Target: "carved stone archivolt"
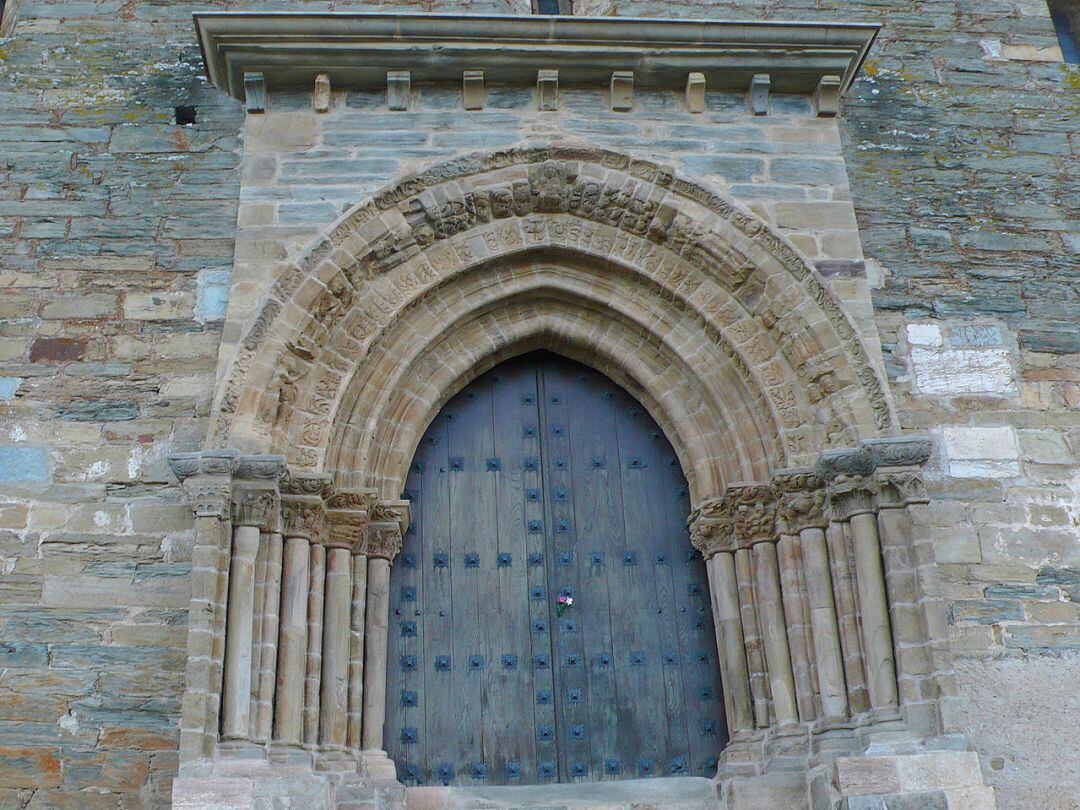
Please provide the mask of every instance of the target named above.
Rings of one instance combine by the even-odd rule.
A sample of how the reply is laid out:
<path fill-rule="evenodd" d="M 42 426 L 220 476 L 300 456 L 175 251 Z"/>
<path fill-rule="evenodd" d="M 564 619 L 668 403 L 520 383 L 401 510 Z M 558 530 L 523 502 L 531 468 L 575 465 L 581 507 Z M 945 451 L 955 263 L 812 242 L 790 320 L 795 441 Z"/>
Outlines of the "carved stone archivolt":
<path fill-rule="evenodd" d="M 885 392 L 855 329 L 815 271 L 760 219 L 664 166 L 599 149 L 553 146 L 462 157 L 407 178 L 351 210 L 299 259 L 285 266 L 235 352 L 216 402 L 212 439 L 217 444 L 237 435 L 288 447 L 292 464 L 310 469 L 329 463 L 372 469 L 370 482 L 384 495 L 394 492 L 404 471 L 377 464 L 403 465 L 414 434 L 430 418 L 405 400 L 407 387 L 434 403 L 459 381 L 437 382 L 422 375 L 420 354 L 411 353 L 391 380 L 382 380 L 382 366 L 364 368 L 368 358 L 401 357 L 394 329 L 408 320 L 412 343 L 432 347 L 456 328 L 458 346 L 489 347 L 518 341 L 550 346 L 560 341 L 602 361 L 648 394 L 687 383 L 671 378 L 681 374 L 715 412 L 696 426 L 674 414 L 657 421 L 672 432 L 692 485 L 704 493 L 724 478 L 764 478 L 763 458 L 775 465 L 812 459 L 820 448 L 870 437 L 892 426 Z M 541 249 L 580 260 L 582 280 L 542 304 L 551 315 L 522 332 L 513 320 L 494 318 L 484 331 L 461 332 L 482 304 L 463 297 L 473 269 Z M 646 340 L 657 308 L 642 307 L 642 282 L 657 290 L 648 299 L 670 313 L 671 329 L 681 330 L 717 362 L 677 365 L 675 350 L 656 340 L 656 358 L 609 355 L 563 329 L 581 320 L 616 321 L 633 344 Z M 737 445 L 707 460 L 699 450 L 709 430 L 742 412 L 759 421 Z M 460 298 L 464 310 L 434 320 L 426 313 L 427 301 Z M 538 272 L 513 295 L 544 296 L 549 277 Z M 384 444 L 400 441 L 372 467 L 367 442 Z M 393 436 L 347 429 L 360 422 L 381 431 L 402 423 Z M 391 396 L 358 390 L 364 380 L 377 380 Z M 626 295 L 602 289 L 626 278 Z M 702 370 L 722 367 L 724 380 Z M 582 302 L 576 311 L 565 302 L 575 298 Z M 334 445 L 351 441 L 360 445 L 343 449 Z"/>

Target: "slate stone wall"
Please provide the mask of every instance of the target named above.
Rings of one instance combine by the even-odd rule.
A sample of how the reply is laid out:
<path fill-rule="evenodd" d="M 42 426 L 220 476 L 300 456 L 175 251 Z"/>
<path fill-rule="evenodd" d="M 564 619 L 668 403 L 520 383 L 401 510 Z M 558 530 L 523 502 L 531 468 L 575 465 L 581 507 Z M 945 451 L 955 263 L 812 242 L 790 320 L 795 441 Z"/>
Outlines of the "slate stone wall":
<path fill-rule="evenodd" d="M 241 107 L 205 83 L 186 2 L 8 0 L 19 16 L 12 37 L 0 41 L 0 358 L 0 807 L 165 807 L 177 756 L 191 530 L 189 514 L 163 462 L 166 452 L 197 448 L 205 429 L 230 277 L 241 194 Z M 1054 36 L 1043 0 L 794 0 L 674 0 L 649 3 L 595 0 L 588 10 L 618 15 L 882 20 L 887 28 L 845 105 L 840 131 L 888 374 L 904 425 L 939 437 L 931 511 L 972 732 L 1005 808 L 1038 794 L 1047 807 L 1073 807 L 1079 769 L 1067 754 L 1069 706 L 1045 697 L 1080 693 L 1080 328 L 1080 160 L 1080 75 L 1054 61 Z M 749 135 L 701 148 L 705 133 L 643 126 L 639 117 L 608 114 L 578 132 L 610 144 L 683 153 L 686 169 L 744 186 L 749 203 L 777 157 Z M 519 139 L 495 110 L 486 129 L 461 125 L 448 105 L 432 113 L 430 133 L 400 135 L 398 157 L 415 161 Z M 255 224 L 269 202 L 300 239 L 344 204 L 386 181 L 399 164 L 371 154 L 368 175 L 339 200 L 243 200 L 240 225 Z M 825 143 L 823 152 L 796 154 L 805 183 L 843 186 L 835 144 Z M 524 0 L 437 3 L 438 10 L 525 12 Z M 197 105 L 193 128 L 172 123 L 178 104 Z M 366 7 L 434 10 L 431 3 L 385 3 Z M 246 167 L 248 189 L 257 186 L 258 166 Z M 326 4 L 292 2 L 278 8 L 325 8 Z M 308 153 L 305 172 L 325 158 Z"/>

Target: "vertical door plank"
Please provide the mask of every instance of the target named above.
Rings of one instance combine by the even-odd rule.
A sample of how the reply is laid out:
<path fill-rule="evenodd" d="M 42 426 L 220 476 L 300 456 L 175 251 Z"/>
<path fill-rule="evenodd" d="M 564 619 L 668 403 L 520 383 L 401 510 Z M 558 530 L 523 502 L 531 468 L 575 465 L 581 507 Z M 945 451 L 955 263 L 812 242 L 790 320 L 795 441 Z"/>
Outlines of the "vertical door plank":
<path fill-rule="evenodd" d="M 646 427 L 650 421 L 643 408 L 623 391 L 616 398 L 616 424 L 618 433 L 627 551 L 637 555 L 637 564 L 628 569 L 632 574 L 628 586 L 632 602 L 624 620 L 624 627 L 629 636 L 630 657 L 618 663 L 628 669 L 630 691 L 624 707 L 630 711 L 640 745 L 634 775 L 645 777 L 667 772 L 669 726 L 663 688 L 656 690 L 663 680 L 657 596 L 654 586 L 656 515 L 653 503 L 657 496 L 651 485 L 652 464 Z"/>
<path fill-rule="evenodd" d="M 563 360 L 549 356 L 541 367 L 540 384 L 542 440 L 544 444 L 544 497 L 550 518 L 548 527 L 549 549 L 547 556 L 553 670 L 554 674 L 560 781 L 586 781 L 589 777 L 590 736 L 585 653 L 579 604 L 581 589 L 578 575 L 581 550 L 578 544 L 578 530 L 575 523 L 572 469 L 572 450 L 569 438 L 569 415 L 566 403 L 569 381 Z M 558 616 L 557 598 L 564 593 L 571 595 L 576 603 Z"/>
<path fill-rule="evenodd" d="M 487 665 L 482 610 L 497 595 L 491 592 L 487 571 L 493 570 L 495 562 L 494 481 L 486 466 L 487 460 L 493 456 L 490 378 L 480 378 L 456 397 L 452 423 L 449 429 L 451 556 L 453 584 L 452 605 L 455 641 L 451 680 L 457 705 L 456 713 L 458 720 L 454 762 L 460 784 L 486 784 L 486 776 L 474 775 L 474 766 L 483 765 L 483 732 L 486 706 L 483 675 Z"/>
<path fill-rule="evenodd" d="M 490 784 L 521 784 L 523 774 L 535 775 L 536 764 L 533 713 L 530 630 L 524 479 L 525 436 L 519 414 L 523 411 L 520 390 L 524 381 L 535 387 L 535 372 L 518 360 L 502 365 L 492 373 L 492 401 L 494 452 L 491 474 L 496 481 L 497 554 L 491 565 L 497 597 L 486 606 L 483 620 L 488 632 L 488 665 L 485 675 L 489 684 L 490 720 L 485 720 L 485 760 L 488 764 Z M 525 410 L 532 425 L 535 419 L 535 396 Z"/>
<path fill-rule="evenodd" d="M 521 696 L 523 718 L 532 718 L 532 724 L 524 729 L 531 736 L 535 752 L 534 770 L 523 773 L 522 782 L 547 783 L 558 781 L 558 745 L 554 731 L 556 727 L 555 690 L 550 608 L 551 588 L 547 574 L 547 564 L 550 554 L 547 539 L 550 522 L 544 499 L 544 470 L 540 405 L 539 370 L 536 355 L 530 355 L 524 363 L 526 371 L 518 382 L 519 410 L 523 453 L 521 463 L 523 485 L 526 546 L 525 569 L 528 587 L 528 650 L 526 659 L 519 663 L 531 677 L 531 691 Z"/>
<path fill-rule="evenodd" d="M 450 486 L 448 420 L 440 413 L 422 441 L 418 452 L 423 469 L 422 484 L 419 494 L 422 527 L 422 551 L 418 563 L 424 586 L 422 607 L 425 633 L 422 654 L 403 664 L 414 668 L 422 683 L 424 714 L 421 743 L 425 755 L 421 767 L 422 781 L 428 784 L 440 784 L 447 779 L 440 777 L 439 766 L 450 761 L 448 755 L 449 741 L 458 731 L 457 709 L 450 683 L 451 672 L 434 669 L 435 656 L 453 657 L 455 644 L 452 611 L 452 572 L 449 565 L 436 564 L 445 557 L 448 561 L 451 548 L 450 521 Z"/>
<path fill-rule="evenodd" d="M 585 649 L 590 735 L 590 779 L 595 780 L 618 780 L 623 765 L 620 754 L 617 706 L 627 695 L 620 695 L 617 688 L 612 625 L 623 621 L 622 616 L 612 612 L 612 594 L 620 585 L 618 577 L 622 566 L 623 536 L 621 489 L 618 485 L 618 452 L 613 409 L 614 393 L 610 382 L 593 370 L 580 367 L 570 370 L 574 384 L 568 386 L 569 434 L 573 449 L 572 467 L 575 514 L 580 550 L 579 566 L 581 589 L 578 603 Z"/>

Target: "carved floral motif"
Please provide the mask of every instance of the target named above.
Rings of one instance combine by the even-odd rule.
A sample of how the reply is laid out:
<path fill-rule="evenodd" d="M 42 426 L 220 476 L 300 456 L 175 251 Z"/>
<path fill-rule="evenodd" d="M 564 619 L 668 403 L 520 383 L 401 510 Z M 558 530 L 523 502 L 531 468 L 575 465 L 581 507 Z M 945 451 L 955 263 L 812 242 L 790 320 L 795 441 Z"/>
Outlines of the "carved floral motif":
<path fill-rule="evenodd" d="M 833 518 L 839 521 L 846 521 L 859 514 L 875 512 L 875 500 L 876 488 L 872 478 L 859 475 L 840 474 L 829 483 L 829 498 Z"/>

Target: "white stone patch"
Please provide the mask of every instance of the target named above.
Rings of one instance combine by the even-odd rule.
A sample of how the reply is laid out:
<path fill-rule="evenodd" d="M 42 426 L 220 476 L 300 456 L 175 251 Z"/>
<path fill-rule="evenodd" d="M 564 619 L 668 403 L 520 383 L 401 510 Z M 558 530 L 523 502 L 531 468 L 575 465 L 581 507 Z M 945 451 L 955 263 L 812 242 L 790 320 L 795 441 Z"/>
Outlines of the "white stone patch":
<path fill-rule="evenodd" d="M 1018 392 L 1009 350 L 1003 349 L 951 349 L 935 350 L 912 346 L 911 355 L 917 389 L 924 393 L 944 395 L 986 393 L 1003 396 L 1014 395 Z"/>
<path fill-rule="evenodd" d="M 77 716 L 72 712 L 70 711 L 58 720 L 58 725 L 65 731 L 73 735 L 77 734 L 80 728 Z"/>
<path fill-rule="evenodd" d="M 943 428 L 944 450 L 949 462 L 949 473 L 955 477 L 1004 478 L 1016 476 L 1020 474 L 1019 449 L 1014 429 L 1010 426 L 992 427 L 967 427 L 958 426 Z"/>
<path fill-rule="evenodd" d="M 943 341 L 940 327 L 936 324 L 919 323 L 907 324 L 906 330 L 907 340 L 913 346 L 928 346 L 939 347 L 943 345 Z"/>

